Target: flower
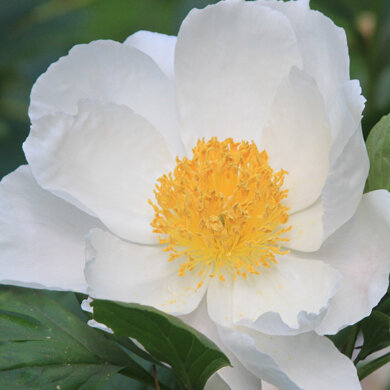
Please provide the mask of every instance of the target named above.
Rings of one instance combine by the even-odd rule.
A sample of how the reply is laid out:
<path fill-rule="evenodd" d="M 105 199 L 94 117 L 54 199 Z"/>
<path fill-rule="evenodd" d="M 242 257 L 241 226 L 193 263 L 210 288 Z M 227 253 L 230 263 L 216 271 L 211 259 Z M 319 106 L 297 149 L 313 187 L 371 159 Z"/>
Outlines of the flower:
<path fill-rule="evenodd" d="M 77 46 L 47 70 L 33 87 L 29 112 L 32 125 L 24 149 L 29 166 L 22 166 L 3 180 L 0 187 L 1 282 L 33 287 L 85 291 L 93 297 L 146 304 L 179 316 L 214 340 L 228 355 L 234 367 L 222 369 L 211 381 L 212 388 L 222 381 L 233 389 L 259 389 L 262 379 L 283 389 L 356 389 L 360 387 L 354 366 L 323 334 L 332 334 L 368 315 L 386 291 L 390 266 L 389 244 L 390 198 L 387 190 L 362 194 L 368 171 L 368 160 L 360 125 L 364 102 L 358 82 L 349 80 L 349 61 L 345 33 L 322 14 L 311 10 L 307 1 L 288 2 L 259 0 L 252 2 L 230 0 L 189 12 L 176 37 L 141 31 L 129 37 L 123 44 L 111 41 L 99 41 Z"/>

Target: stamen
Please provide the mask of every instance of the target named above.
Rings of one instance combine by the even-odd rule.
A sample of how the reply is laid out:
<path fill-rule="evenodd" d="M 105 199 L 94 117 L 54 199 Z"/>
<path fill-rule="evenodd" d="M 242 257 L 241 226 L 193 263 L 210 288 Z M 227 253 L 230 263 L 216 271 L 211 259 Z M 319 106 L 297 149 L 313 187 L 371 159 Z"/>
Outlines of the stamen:
<path fill-rule="evenodd" d="M 232 273 L 234 281 L 238 275 L 246 279 L 248 274 L 258 275 L 262 266 L 268 268 L 277 263 L 275 256 L 288 253 L 280 245 L 288 240 L 282 235 L 292 228 L 285 226 L 288 220 L 288 207 L 281 203 L 287 196 L 288 190 L 282 188 L 286 171 L 282 170 L 274 173 L 268 162 L 268 156 L 265 151 L 259 152 L 255 144 L 247 142 L 235 142 L 230 138 L 221 142 L 215 137 L 207 142 L 203 139 L 198 141 L 197 145 L 193 150 L 193 158 L 176 159 L 177 165 L 173 172 L 159 178 L 154 192 L 157 204 L 149 200 L 155 212 L 155 217 L 151 224 L 154 232 L 160 234 L 160 243 L 167 246 L 163 249 L 170 253 L 169 261 L 182 261 L 179 268 L 179 275 L 183 276 L 188 271 L 195 270 L 201 279 L 198 288 L 202 286 L 206 276 L 212 277 L 217 276 L 223 282 L 225 272 Z"/>

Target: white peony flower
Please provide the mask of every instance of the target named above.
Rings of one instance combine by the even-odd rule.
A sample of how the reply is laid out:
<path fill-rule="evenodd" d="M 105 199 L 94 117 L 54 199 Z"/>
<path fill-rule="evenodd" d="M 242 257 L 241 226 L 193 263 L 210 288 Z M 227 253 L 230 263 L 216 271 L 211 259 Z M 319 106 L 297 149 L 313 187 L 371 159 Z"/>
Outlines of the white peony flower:
<path fill-rule="evenodd" d="M 40 288 L 86 291 L 93 297 L 150 305 L 180 317 L 213 339 L 229 357 L 235 368 L 224 368 L 210 380 L 210 388 L 259 389 L 262 379 L 285 390 L 353 390 L 361 388 L 353 364 L 324 337 L 367 316 L 386 291 L 390 266 L 390 195 L 384 190 L 362 195 L 368 171 L 368 160 L 360 125 L 364 101 L 358 81 L 349 79 L 349 61 L 345 33 L 322 14 L 311 10 L 307 1 L 288 2 L 262 0 L 251 2 L 230 0 L 189 12 L 176 37 L 141 31 L 129 37 L 123 44 L 111 41 L 98 41 L 74 47 L 69 54 L 50 66 L 33 87 L 29 113 L 32 125 L 24 149 L 28 163 L 3 179 L 0 188 L 0 282 Z"/>

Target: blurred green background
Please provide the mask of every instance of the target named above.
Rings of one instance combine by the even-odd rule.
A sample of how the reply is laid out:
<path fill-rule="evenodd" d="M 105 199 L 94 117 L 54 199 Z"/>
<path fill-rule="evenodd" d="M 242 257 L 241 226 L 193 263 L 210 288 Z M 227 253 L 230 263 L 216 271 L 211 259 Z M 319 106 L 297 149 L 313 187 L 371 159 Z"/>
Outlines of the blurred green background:
<path fill-rule="evenodd" d="M 27 112 L 31 87 L 37 77 L 46 70 L 49 64 L 66 54 L 73 45 L 97 39 L 110 39 L 122 41 L 129 35 L 138 30 L 143 29 L 176 35 L 181 21 L 191 8 L 204 6 L 215 1 L 199 0 L 0 0 L 0 178 L 25 162 L 21 146 L 28 133 L 29 123 Z M 390 0 L 311 0 L 311 6 L 325 13 L 346 30 L 349 43 L 351 59 L 351 77 L 360 79 L 367 102 L 364 115 L 363 126 L 366 136 L 374 123 L 384 114 L 390 112 Z"/>

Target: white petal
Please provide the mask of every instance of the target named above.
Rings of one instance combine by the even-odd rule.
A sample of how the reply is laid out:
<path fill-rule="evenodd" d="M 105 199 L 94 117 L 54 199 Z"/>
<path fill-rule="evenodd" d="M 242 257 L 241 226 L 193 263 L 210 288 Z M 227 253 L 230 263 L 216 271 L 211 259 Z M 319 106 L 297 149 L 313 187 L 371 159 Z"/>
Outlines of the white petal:
<path fill-rule="evenodd" d="M 87 323 L 89 326 L 106 332 L 112 334 L 114 334 L 113 330 L 105 325 L 96 321 L 93 318 L 91 321 L 90 319 Z"/>
<path fill-rule="evenodd" d="M 87 288 L 83 273 L 85 262 L 85 236 L 91 228 L 100 226 L 99 221 L 91 217 L 39 187 L 34 179 L 28 166 L 22 166 L 4 178 L 0 185 L 0 245 L 1 249 L 0 264 L 0 279 L 1 283 L 58 290 L 71 290 L 85 292 Z"/>
<path fill-rule="evenodd" d="M 314 333 L 307 333 L 295 336 L 267 336 L 255 331 L 248 331 L 247 335 L 227 329 L 220 329 L 221 340 L 228 345 L 244 366 L 254 374 L 275 385 L 281 390 L 361 390 L 356 370 L 351 360 L 339 352 L 330 340 Z"/>
<path fill-rule="evenodd" d="M 276 171 L 283 169 L 287 171 L 284 187 L 289 191 L 285 204 L 290 207 L 290 214 L 303 209 L 314 203 L 319 197 L 327 176 L 329 169 L 330 132 L 325 111 L 323 100 L 314 81 L 296 68 L 293 68 L 288 77 L 281 83 L 272 106 L 268 122 L 262 134 L 260 149 L 265 149 L 268 154 L 271 167 Z"/>
<path fill-rule="evenodd" d="M 209 316 L 206 301 L 204 298 L 197 309 L 193 312 L 185 316 L 182 316 L 181 319 L 191 326 L 199 331 L 215 343 L 225 354 L 229 359 L 232 367 L 225 367 L 217 371 L 218 372 L 214 375 L 220 379 L 214 378 L 213 379 L 212 383 L 222 387 L 223 390 L 227 386 L 228 389 L 237 390 L 245 389 L 246 390 L 261 390 L 261 380 L 255 376 L 251 374 L 229 350 L 222 342 L 219 336 L 217 328 Z M 214 388 L 208 383 L 210 390 L 214 390 Z M 225 387 L 221 384 L 225 382 Z"/>
<path fill-rule="evenodd" d="M 182 24 L 177 40 L 175 58 L 175 75 L 179 110 L 185 147 L 189 152 L 199 138 L 204 137 L 208 139 L 213 136 L 223 139 L 231 136 L 237 140 L 245 139 L 250 140 L 258 137 L 265 122 L 279 83 L 286 76 L 293 65 L 300 65 L 301 60 L 298 54 L 294 34 L 286 18 L 280 13 L 265 7 L 261 7 L 251 2 L 238 2 L 230 1 L 211 5 L 202 10 L 192 10 Z"/>
<path fill-rule="evenodd" d="M 216 323 L 221 324 L 227 326 L 233 326 L 233 279 L 229 276 L 225 278 L 225 282 L 220 281 L 220 284 L 218 279 L 213 279 L 209 284 L 207 295 L 207 302 L 208 312 L 212 320 Z"/>
<path fill-rule="evenodd" d="M 151 223 L 154 213 L 152 208 L 148 203 L 148 199 L 153 197 L 153 189 L 157 178 L 174 168 L 174 160 L 160 134 L 141 117 L 135 114 L 127 107 L 93 101 L 80 101 L 78 112 L 75 116 L 62 113 L 45 116 L 33 122 L 30 134 L 24 145 L 25 154 L 32 167 L 34 175 L 43 187 L 62 196 L 68 200 L 75 199 L 96 215 L 115 233 L 130 240 L 140 242 L 155 242 L 158 236 L 152 233 Z"/>
<path fill-rule="evenodd" d="M 204 390 L 229 390 L 232 388 L 227 385 L 227 383 L 217 374 L 215 374 L 211 376 L 207 382 L 204 388 Z"/>
<path fill-rule="evenodd" d="M 97 41 L 73 47 L 67 56 L 61 58 L 49 67 L 46 73 L 40 76 L 32 88 L 29 115 L 33 123 L 36 119 L 54 112 L 63 112 L 74 115 L 78 109 L 78 101 L 82 99 L 93 99 L 128 106 L 138 114 L 144 117 L 164 135 L 174 155 L 181 154 L 183 150 L 179 135 L 176 107 L 174 85 L 163 73 L 150 57 L 130 46 L 107 40 L 108 41 Z"/>
<path fill-rule="evenodd" d="M 82 303 L 81 304 L 81 309 L 89 313 L 93 313 L 93 306 L 92 308 L 91 304 L 93 301 L 93 299 L 89 297 L 86 298 L 88 299 L 83 299 Z"/>
<path fill-rule="evenodd" d="M 279 390 L 276 387 L 268 383 L 269 382 L 262 381 L 262 390 Z"/>
<path fill-rule="evenodd" d="M 279 142 L 275 136 L 280 133 L 271 134 L 268 127 L 264 131 L 262 145 L 270 155 L 270 161 L 273 167 L 286 169 L 290 172 L 286 177 L 286 186 L 289 190 L 287 201 L 292 213 L 289 220 L 292 230 L 284 235 L 291 240 L 285 245 L 289 248 L 302 251 L 314 251 L 318 249 L 324 240 L 328 236 L 352 216 L 360 199 L 368 170 L 368 160 L 360 128 L 361 113 L 364 106 L 364 98 L 362 98 L 359 83 L 355 81 L 350 81 L 341 87 L 330 112 L 329 123 L 332 134 L 332 145 L 329 152 L 329 138 L 323 139 L 315 131 L 306 128 L 301 140 L 299 136 L 299 130 L 305 128 L 301 123 L 293 134 L 297 134 L 296 138 L 284 143 L 284 137 Z M 279 123 L 275 128 L 289 129 L 296 121 L 293 116 L 300 111 L 296 109 L 297 105 L 292 98 L 289 106 L 293 108 L 293 115 L 288 116 L 288 111 L 270 118 L 278 118 Z M 304 204 L 305 197 L 297 197 L 296 188 L 301 188 L 309 194 L 306 198 L 306 205 L 317 198 L 323 190 L 320 198 L 312 206 L 294 213 Z M 304 96 L 309 97 L 311 101 L 315 101 L 315 94 L 308 89 L 304 92 L 302 88 L 302 97 L 294 100 L 301 102 L 305 102 Z M 306 114 L 306 118 L 314 115 L 311 127 L 319 129 L 314 122 L 320 116 L 317 111 L 311 108 L 311 114 Z M 295 147 L 299 154 L 288 152 L 288 148 L 295 149 L 291 146 L 299 139 L 300 144 Z M 323 161 L 322 171 L 315 172 Z M 318 182 L 313 181 L 312 177 L 321 178 Z M 300 158 L 308 153 L 307 160 Z M 325 177 L 329 172 L 329 176 L 324 186 Z M 310 103 L 306 102 L 304 107 L 310 107 Z M 289 94 L 283 93 L 285 100 Z M 283 120 L 288 121 L 283 128 Z M 296 181 L 296 176 L 300 177 L 301 181 Z M 330 173 L 328 159 L 331 161 Z M 320 109 L 320 100 L 316 106 Z M 302 147 L 307 141 L 308 147 Z"/>
<path fill-rule="evenodd" d="M 365 144 L 360 125 L 346 145 L 343 151 L 337 159 L 332 164 L 322 194 L 322 201 L 324 213 L 323 217 L 324 229 L 324 240 L 328 237 L 353 216 L 360 202 L 369 169 L 369 162 Z"/>
<path fill-rule="evenodd" d="M 137 31 L 137 32 L 128 37 L 124 42 L 125 45 L 131 46 L 150 56 L 170 80 L 173 80 L 174 76 L 174 58 L 176 41 L 176 37 L 148 31 Z"/>
<path fill-rule="evenodd" d="M 333 103 L 336 94 L 338 90 L 345 82 L 349 81 L 349 59 L 347 43 L 345 32 L 342 28 L 336 26 L 333 21 L 318 11 L 311 10 L 308 6 L 308 1 L 293 1 L 287 2 L 263 0 L 258 2 L 259 6 L 264 5 L 274 8 L 288 17 L 298 42 L 298 46 L 303 60 L 303 70 L 314 78 L 325 101 L 327 108 Z"/>
<path fill-rule="evenodd" d="M 320 199 L 310 207 L 290 216 L 288 224 L 292 226 L 292 230 L 286 233 L 285 237 L 291 240 L 284 245 L 289 248 L 305 252 L 313 252 L 319 249 L 326 239 L 349 219 L 350 219 L 356 210 L 360 201 L 368 172 L 369 164 L 367 153 L 360 126 L 349 140 L 344 149 L 337 159 L 333 161 L 324 187 Z"/>
<path fill-rule="evenodd" d="M 343 226 L 326 241 L 320 251 L 313 255 L 317 258 L 326 262 L 344 274 L 340 289 L 331 301 L 328 312 L 318 330 L 322 334 L 330 334 L 337 333 L 341 328 L 354 323 L 369 315 L 372 309 L 376 305 L 386 292 L 388 285 L 388 277 L 390 270 L 390 194 L 386 191 L 380 190 L 365 194 L 354 217 Z"/>
<path fill-rule="evenodd" d="M 249 390 L 262 390 L 262 385 L 261 380 L 246 369 L 234 355 L 230 352 L 225 354 L 228 356 L 231 363 L 232 367 L 226 367 L 218 371 L 218 373 L 225 383 L 227 383 L 232 390 L 238 390 L 242 389 Z"/>
<path fill-rule="evenodd" d="M 289 241 L 284 243 L 284 246 L 291 249 L 307 252 L 316 251 L 323 241 L 324 237 L 323 214 L 323 208 L 321 198 L 313 204 L 313 205 L 290 216 L 287 225 L 292 227 L 291 230 L 283 234 L 283 237 L 288 239 Z"/>
<path fill-rule="evenodd" d="M 228 347 L 245 368 L 255 376 L 277 385 L 280 390 L 303 390 L 295 384 L 272 357 L 258 349 L 253 338 L 244 332 L 246 330 L 239 331 L 223 327 L 219 327 L 218 329 L 221 341 Z M 299 336 L 288 336 L 289 339 L 293 339 Z M 268 337 L 277 338 L 274 336 L 266 336 Z M 256 333 L 260 335 L 260 332 L 253 332 Z"/>
<path fill-rule="evenodd" d="M 199 281 L 196 273 L 187 272 L 185 276 L 179 277 L 178 272 L 179 268 L 178 261 L 168 262 L 169 257 L 161 245 L 153 246 L 146 246 L 134 244 L 121 240 L 107 232 L 97 229 L 92 231 L 88 239 L 87 262 L 85 273 L 89 288 L 89 292 L 92 297 L 148 305 L 172 314 L 178 315 L 189 313 L 196 309 L 206 290 L 207 284 L 197 289 Z"/>
<path fill-rule="evenodd" d="M 365 99 L 361 94 L 361 88 L 358 80 L 353 80 L 344 84 L 338 91 L 334 101 L 329 110 L 329 118 L 332 135 L 332 145 L 330 157 L 330 161 L 334 163 L 342 152 L 345 146 L 360 125 L 362 114 L 364 107 Z"/>
<path fill-rule="evenodd" d="M 260 275 L 249 275 L 247 279 L 240 277 L 230 284 L 216 279 L 210 283 L 207 299 L 211 319 L 228 327 L 231 320 L 235 324 L 241 324 L 268 334 L 296 334 L 311 330 L 317 327 L 325 314 L 325 310 L 331 297 L 335 294 L 340 280 L 340 273 L 324 263 L 312 260 L 302 259 L 289 254 L 278 257 L 278 264 L 274 264 L 269 268 L 260 269 Z"/>

